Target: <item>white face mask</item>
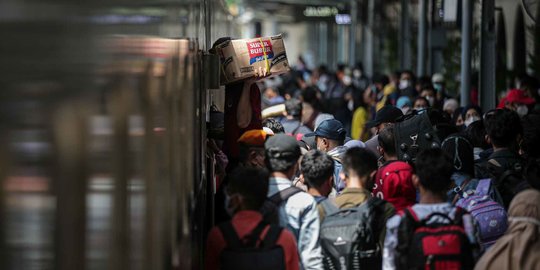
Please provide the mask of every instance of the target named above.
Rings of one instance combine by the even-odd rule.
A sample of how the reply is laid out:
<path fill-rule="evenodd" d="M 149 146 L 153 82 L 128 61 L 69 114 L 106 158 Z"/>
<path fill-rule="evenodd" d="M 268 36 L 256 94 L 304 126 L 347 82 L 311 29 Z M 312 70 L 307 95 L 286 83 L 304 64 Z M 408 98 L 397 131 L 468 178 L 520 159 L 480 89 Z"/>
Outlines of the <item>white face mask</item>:
<path fill-rule="evenodd" d="M 480 117 L 476 116 L 474 116 L 467 118 L 464 122 L 464 124 L 466 127 L 470 125 L 472 123 L 476 121 L 480 120 Z"/>
<path fill-rule="evenodd" d="M 359 70 L 353 70 L 353 77 L 356 78 L 360 78 L 362 76 L 362 72 Z"/>
<path fill-rule="evenodd" d="M 410 86 L 410 81 L 408 80 L 400 80 L 399 85 L 399 89 L 404 89 Z"/>
<path fill-rule="evenodd" d="M 351 77 L 347 75 L 346 74 L 343 78 L 343 84 L 347 86 L 351 85 L 352 81 Z"/>
<path fill-rule="evenodd" d="M 528 114 L 528 107 L 525 105 L 519 105 L 516 110 L 517 114 L 521 117 L 522 117 Z"/>

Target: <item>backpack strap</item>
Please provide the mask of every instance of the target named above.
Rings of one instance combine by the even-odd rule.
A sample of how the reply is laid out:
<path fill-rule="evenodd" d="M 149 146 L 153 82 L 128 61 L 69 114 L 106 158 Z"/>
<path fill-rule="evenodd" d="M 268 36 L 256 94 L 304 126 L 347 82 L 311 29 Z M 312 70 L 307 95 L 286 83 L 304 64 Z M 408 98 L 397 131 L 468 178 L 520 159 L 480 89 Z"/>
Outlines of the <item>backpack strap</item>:
<path fill-rule="evenodd" d="M 263 230 L 266 228 L 267 224 L 264 220 L 261 220 L 258 224 L 251 232 L 246 238 L 247 240 L 245 246 L 250 247 L 255 247 L 257 244 L 258 240 L 259 240 Z"/>
<path fill-rule="evenodd" d="M 328 198 L 325 199 L 319 203 L 321 205 L 324 210 L 324 211 L 327 216 L 334 213 L 338 212 L 340 209 Z"/>
<path fill-rule="evenodd" d="M 302 124 L 299 120 L 299 123 L 297 127 L 291 132 L 292 135 L 296 135 L 296 134 L 302 125 Z"/>
<path fill-rule="evenodd" d="M 468 179 L 464 180 L 461 186 L 456 186 L 452 191 L 455 195 L 452 201 L 452 205 L 455 205 L 460 198 L 464 197 L 464 190 L 469 183 L 474 179 L 472 178 L 466 178 Z"/>
<path fill-rule="evenodd" d="M 282 227 L 275 225 L 271 224 L 268 230 L 262 243 L 261 248 L 265 249 L 269 249 L 275 246 L 277 241 L 280 236 L 283 229 Z"/>
<path fill-rule="evenodd" d="M 228 221 L 230 222 L 225 222 L 221 224 L 218 226 L 223 236 L 228 247 L 235 249 L 235 248 L 239 248 L 243 246 L 243 244 L 239 238 L 232 224 L 232 222 Z"/>
<path fill-rule="evenodd" d="M 286 201 L 292 196 L 297 193 L 302 192 L 302 189 L 299 188 L 294 186 L 292 186 L 280 191 L 268 198 L 267 198 L 260 211 L 263 215 L 263 216 L 268 214 L 269 213 L 270 213 L 283 202 Z"/>
<path fill-rule="evenodd" d="M 491 188 L 491 179 L 487 178 L 489 179 L 485 179 L 479 180 L 479 182 L 477 186 L 475 191 L 475 195 L 483 196 L 488 195 Z"/>
<path fill-rule="evenodd" d="M 418 223 L 420 221 L 418 217 L 412 208 L 410 206 L 404 209 L 403 210 L 403 218 L 409 218 L 415 222 Z"/>

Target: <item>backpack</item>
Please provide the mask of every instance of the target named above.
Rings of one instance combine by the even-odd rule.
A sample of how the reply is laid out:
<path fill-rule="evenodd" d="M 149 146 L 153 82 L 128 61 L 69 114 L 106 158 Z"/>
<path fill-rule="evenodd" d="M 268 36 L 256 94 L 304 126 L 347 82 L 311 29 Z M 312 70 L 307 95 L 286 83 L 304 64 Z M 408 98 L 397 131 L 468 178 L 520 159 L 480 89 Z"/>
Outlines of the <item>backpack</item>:
<path fill-rule="evenodd" d="M 468 211 L 475 222 L 479 243 L 484 251 L 496 242 L 495 241 L 505 233 L 508 226 L 507 219 L 507 213 L 502 205 L 493 200 L 489 195 L 491 188 L 491 179 L 484 179 L 479 181 L 475 191 L 472 195 L 467 195 L 471 193 L 463 193 L 462 198 L 457 201 L 456 206 L 460 207 Z"/>
<path fill-rule="evenodd" d="M 250 269 L 264 270 L 285 269 L 285 257 L 283 248 L 276 243 L 283 229 L 276 225 L 271 225 L 264 239 L 256 246 L 262 232 L 267 225 L 264 221 L 261 221 L 247 237 L 247 241 L 243 242 L 238 236 L 231 222 L 227 222 L 220 225 L 219 228 L 227 244 L 220 256 L 220 269 L 225 270 L 252 270 Z"/>
<path fill-rule="evenodd" d="M 343 209 L 327 215 L 321 224 L 320 233 L 320 241 L 323 252 L 323 262 L 326 269 L 381 269 L 382 265 L 382 255 L 381 248 L 379 244 L 379 236 L 381 232 L 385 227 L 383 220 L 384 216 L 384 201 L 377 198 L 370 198 L 365 202 L 356 207 Z"/>
<path fill-rule="evenodd" d="M 517 162 L 506 168 L 499 163 L 496 158 L 493 158 L 488 160 L 487 168 L 492 176 L 493 184 L 500 194 L 502 198 L 503 202 L 503 206 L 507 209 L 511 201 L 516 194 L 530 187 L 527 181 L 523 176 L 523 166 L 521 161 Z"/>
<path fill-rule="evenodd" d="M 465 231 L 463 220 L 464 210 L 458 207 L 456 209 L 454 220 L 447 215 L 440 213 L 433 213 L 420 221 L 410 206 L 404 210 L 401 222 L 398 228 L 398 242 L 396 260 L 397 269 L 472 269 L 474 266 L 474 260 L 473 251 L 475 251 L 472 241 Z M 435 217 L 445 219 L 448 223 L 437 222 L 427 223 Z"/>
<path fill-rule="evenodd" d="M 408 163 L 415 162 L 417 154 L 422 150 L 430 148 L 436 148 L 440 147 L 440 141 L 430 121 L 427 110 L 425 112 L 418 114 L 418 112 L 406 116 L 403 121 L 395 123 L 394 130 L 395 142 L 398 159 Z"/>
<path fill-rule="evenodd" d="M 270 224 L 279 224 L 279 218 L 278 211 L 279 207 L 282 203 L 287 201 L 290 197 L 297 193 L 302 192 L 302 189 L 297 187 L 291 186 L 277 193 L 266 199 L 263 205 L 260 210 L 260 211 L 263 216 L 264 221 Z"/>

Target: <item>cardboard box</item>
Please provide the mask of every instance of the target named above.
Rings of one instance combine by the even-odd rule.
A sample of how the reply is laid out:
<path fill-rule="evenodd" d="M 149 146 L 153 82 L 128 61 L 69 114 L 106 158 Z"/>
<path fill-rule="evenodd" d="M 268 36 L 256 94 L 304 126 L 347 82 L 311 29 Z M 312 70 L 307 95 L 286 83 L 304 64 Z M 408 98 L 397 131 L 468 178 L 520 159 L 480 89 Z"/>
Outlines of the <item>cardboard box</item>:
<path fill-rule="evenodd" d="M 220 80 L 221 84 L 227 84 L 243 80 L 254 76 L 255 72 L 260 67 L 266 68 L 270 70 L 271 76 L 275 76 L 290 71 L 283 40 L 280 34 L 275 36 L 249 39 L 241 39 L 226 41 L 216 46 L 216 51 L 220 57 L 221 65 L 221 76 Z"/>

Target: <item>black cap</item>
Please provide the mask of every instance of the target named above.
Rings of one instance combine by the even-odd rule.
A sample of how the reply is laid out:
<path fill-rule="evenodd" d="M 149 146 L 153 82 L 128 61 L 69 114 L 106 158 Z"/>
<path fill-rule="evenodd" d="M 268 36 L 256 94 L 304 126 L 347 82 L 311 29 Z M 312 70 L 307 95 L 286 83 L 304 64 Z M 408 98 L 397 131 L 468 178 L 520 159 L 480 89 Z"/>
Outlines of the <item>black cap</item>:
<path fill-rule="evenodd" d="M 345 140 L 346 135 L 346 131 L 343 127 L 342 123 L 335 119 L 329 119 L 322 122 L 313 133 L 309 133 L 304 135 L 304 137 L 309 137 L 316 136 L 325 138 L 333 140 L 341 141 Z"/>
<path fill-rule="evenodd" d="M 375 119 L 370 121 L 366 123 L 366 128 L 370 128 L 374 127 L 383 123 L 394 123 L 400 118 L 403 116 L 403 112 L 398 108 L 394 106 L 388 105 L 386 105 L 376 112 L 376 116 Z"/>
<path fill-rule="evenodd" d="M 284 134 L 277 134 L 270 137 L 265 143 L 265 150 L 269 158 L 281 159 L 285 160 L 294 159 L 298 159 L 301 153 L 299 145 L 295 138 Z"/>

